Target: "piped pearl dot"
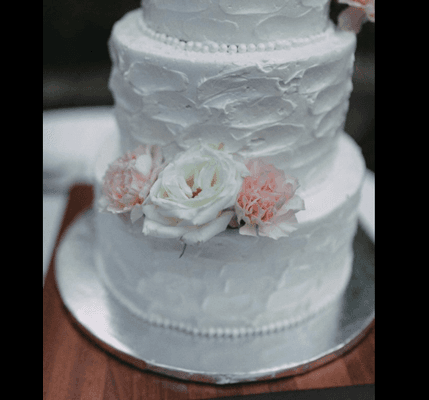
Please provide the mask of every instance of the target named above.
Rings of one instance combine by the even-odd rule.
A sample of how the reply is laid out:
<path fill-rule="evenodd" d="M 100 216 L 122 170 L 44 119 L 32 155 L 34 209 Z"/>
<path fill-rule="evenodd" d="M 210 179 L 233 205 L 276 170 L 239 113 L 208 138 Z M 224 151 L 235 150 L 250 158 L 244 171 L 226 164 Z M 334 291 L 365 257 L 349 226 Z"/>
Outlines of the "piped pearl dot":
<path fill-rule="evenodd" d="M 182 323 L 179 323 L 178 328 L 180 331 L 185 331 L 185 327 L 186 328 L 184 323 L 180 322 Z"/>
<path fill-rule="evenodd" d="M 249 44 L 247 47 L 248 52 L 255 52 L 256 50 L 256 45 L 252 43 L 253 44 Z"/>
<path fill-rule="evenodd" d="M 275 48 L 275 44 L 272 42 L 270 42 L 266 44 L 266 50 L 269 51 L 273 51 Z"/>
<path fill-rule="evenodd" d="M 171 324 L 170 320 L 166 319 L 165 318 L 162 322 L 162 326 L 165 328 L 170 328 L 171 326 Z"/>
<path fill-rule="evenodd" d="M 189 51 L 190 50 L 192 50 L 194 46 L 194 42 L 192 41 L 190 41 L 186 43 L 185 49 Z"/>
<path fill-rule="evenodd" d="M 261 43 L 260 42 L 257 46 L 257 50 L 263 52 L 261 51 L 265 51 L 265 44 Z"/>
<path fill-rule="evenodd" d="M 216 43 L 211 43 L 209 47 L 210 48 L 210 52 L 213 53 L 214 53 L 220 50 L 219 45 Z"/>
<path fill-rule="evenodd" d="M 228 51 L 230 52 L 228 53 L 234 54 L 232 53 L 237 53 L 238 49 L 236 45 L 230 45 Z"/>
<path fill-rule="evenodd" d="M 244 53 L 247 51 L 247 47 L 246 44 L 240 44 L 238 47 L 238 52 L 240 53 Z"/>

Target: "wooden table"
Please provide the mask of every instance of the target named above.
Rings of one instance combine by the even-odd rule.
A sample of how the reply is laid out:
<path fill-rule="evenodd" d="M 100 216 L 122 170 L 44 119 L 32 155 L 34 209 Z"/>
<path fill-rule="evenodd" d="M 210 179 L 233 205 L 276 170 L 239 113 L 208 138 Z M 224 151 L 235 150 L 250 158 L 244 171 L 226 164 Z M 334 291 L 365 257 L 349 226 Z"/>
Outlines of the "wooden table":
<path fill-rule="evenodd" d="M 55 282 L 54 267 L 56 250 L 65 230 L 81 213 L 92 206 L 93 198 L 92 186 L 81 186 L 71 188 L 68 204 L 56 243 L 43 291 L 43 392 L 45 400 L 80 399 L 96 400 L 100 399 L 173 399 L 177 400 L 188 399 L 206 399 L 253 394 L 324 388 L 342 387 L 375 383 L 375 323 L 373 323 L 367 335 L 352 349 L 339 358 L 314 370 L 301 375 L 266 381 L 221 386 L 194 382 L 187 382 L 150 372 L 140 370 L 116 358 L 99 347 L 77 327 L 63 304 Z"/>

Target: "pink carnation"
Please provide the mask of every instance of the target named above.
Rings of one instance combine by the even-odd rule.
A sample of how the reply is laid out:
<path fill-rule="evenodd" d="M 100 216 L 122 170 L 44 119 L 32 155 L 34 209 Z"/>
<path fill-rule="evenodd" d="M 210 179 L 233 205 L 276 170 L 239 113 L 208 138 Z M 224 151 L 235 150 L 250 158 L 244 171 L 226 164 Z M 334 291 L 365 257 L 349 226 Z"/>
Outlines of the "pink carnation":
<path fill-rule="evenodd" d="M 352 31 L 356 33 L 360 31 L 362 23 L 368 20 L 375 23 L 375 0 L 338 0 L 338 2 L 349 5 L 350 6 L 339 14 L 338 20 L 338 24 L 341 29 Z"/>
<path fill-rule="evenodd" d="M 240 228 L 240 234 L 256 236 L 257 234 L 275 239 L 286 236 L 296 229 L 292 224 L 297 222 L 295 213 L 304 209 L 304 201 L 294 193 L 299 186 L 297 179 L 292 177 L 286 176 L 284 172 L 275 168 L 273 165 L 267 164 L 259 159 L 249 161 L 246 165 L 250 172 L 250 176 L 246 177 L 243 182 L 241 190 L 237 198 L 235 209 L 238 221 L 244 221 L 245 225 Z"/>
<path fill-rule="evenodd" d="M 140 207 L 148 195 L 153 184 L 156 180 L 162 168 L 162 156 L 159 146 L 145 146 L 141 145 L 132 152 L 128 152 L 110 165 L 103 179 L 103 196 L 100 201 L 100 208 L 104 211 L 108 211 L 114 213 L 124 213 L 133 210 L 138 204 Z M 138 211 L 139 217 L 142 216 L 142 212 Z"/>

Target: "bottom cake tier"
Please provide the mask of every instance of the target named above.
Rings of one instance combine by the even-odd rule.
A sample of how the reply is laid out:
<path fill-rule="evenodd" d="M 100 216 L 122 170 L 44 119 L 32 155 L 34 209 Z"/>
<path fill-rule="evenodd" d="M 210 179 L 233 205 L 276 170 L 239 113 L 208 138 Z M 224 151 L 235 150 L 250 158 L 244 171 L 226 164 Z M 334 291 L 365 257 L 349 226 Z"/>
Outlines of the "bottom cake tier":
<path fill-rule="evenodd" d="M 235 337 L 256 334 L 264 334 L 294 326 L 316 314 L 339 299 L 346 287 L 352 273 L 353 257 L 352 243 L 356 231 L 360 194 L 365 168 L 360 149 L 348 135 L 342 133 L 338 138 L 333 166 L 325 180 L 317 189 L 307 193 L 298 193 L 304 200 L 306 209 L 298 214 L 298 229 L 288 237 L 275 240 L 270 238 L 243 236 L 235 229 L 228 229 L 199 246 L 186 246 L 178 240 L 149 237 L 142 234 L 142 219 L 133 224 L 116 215 L 98 213 L 96 219 L 97 248 L 96 263 L 101 280 L 114 299 L 119 302 L 139 318 L 149 323 L 195 335 Z M 115 138 L 107 142 L 96 165 L 97 193 L 108 164 L 118 157 L 119 141 Z"/>

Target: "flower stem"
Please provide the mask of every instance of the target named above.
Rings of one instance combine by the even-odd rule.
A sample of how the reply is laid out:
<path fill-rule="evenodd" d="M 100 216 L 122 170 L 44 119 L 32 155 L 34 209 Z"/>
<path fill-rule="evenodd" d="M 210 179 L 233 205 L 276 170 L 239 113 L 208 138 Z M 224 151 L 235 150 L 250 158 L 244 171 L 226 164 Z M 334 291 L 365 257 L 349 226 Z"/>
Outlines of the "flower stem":
<path fill-rule="evenodd" d="M 182 257 L 184 253 L 187 246 L 187 245 L 185 242 L 183 250 L 180 256 L 178 257 L 181 258 Z"/>

